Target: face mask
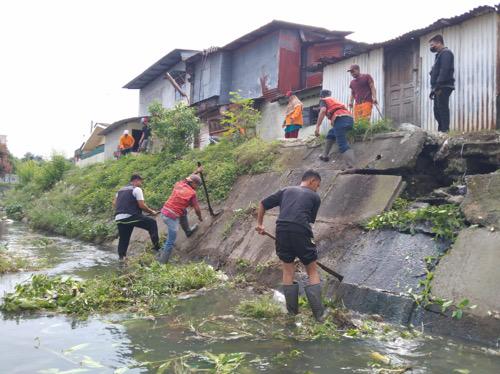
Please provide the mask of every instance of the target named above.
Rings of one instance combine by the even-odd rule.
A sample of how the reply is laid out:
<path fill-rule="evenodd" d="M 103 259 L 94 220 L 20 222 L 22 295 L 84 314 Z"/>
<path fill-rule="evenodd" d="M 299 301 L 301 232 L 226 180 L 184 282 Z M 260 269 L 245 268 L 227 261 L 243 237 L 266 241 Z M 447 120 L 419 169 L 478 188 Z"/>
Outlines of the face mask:
<path fill-rule="evenodd" d="M 430 47 L 430 51 L 433 53 L 437 52 L 437 48 L 435 47 Z"/>

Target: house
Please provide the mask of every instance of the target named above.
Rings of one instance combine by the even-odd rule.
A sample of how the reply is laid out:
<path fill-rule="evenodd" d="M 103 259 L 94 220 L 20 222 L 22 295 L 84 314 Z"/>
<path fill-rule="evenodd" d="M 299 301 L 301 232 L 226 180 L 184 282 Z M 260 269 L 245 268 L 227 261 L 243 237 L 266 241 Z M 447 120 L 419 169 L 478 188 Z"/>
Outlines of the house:
<path fill-rule="evenodd" d="M 76 150 L 74 159 L 77 166 L 85 166 L 104 161 L 105 158 L 104 155 L 105 144 L 104 137 L 101 132 L 108 127 L 108 124 L 100 123 L 93 124 L 91 133 L 87 140 L 83 143 L 81 147 Z"/>
<path fill-rule="evenodd" d="M 434 61 L 434 55 L 429 51 L 428 40 L 436 34 L 442 34 L 446 45 L 454 52 L 456 88 L 451 96 L 450 105 L 451 118 L 450 129 L 454 131 L 478 131 L 499 129 L 499 92 L 500 70 L 499 31 L 500 19 L 498 7 L 482 6 L 461 15 L 446 19 L 441 19 L 424 28 L 412 31 L 388 41 L 368 46 L 364 50 L 351 57 L 338 59 L 323 68 L 323 87 L 332 91 L 333 96 L 347 103 L 349 96 L 349 82 L 352 78 L 346 71 L 351 64 L 358 64 L 363 72 L 369 73 L 373 76 L 377 90 L 379 102 L 385 116 L 397 124 L 407 122 L 420 126 L 427 131 L 437 131 L 437 124 L 433 116 L 433 105 L 429 98 L 431 91 L 429 73 Z M 373 119 L 381 118 L 378 113 L 373 113 Z"/>
<path fill-rule="evenodd" d="M 345 38 L 351 32 L 339 31 L 332 31 L 322 28 L 275 20 L 219 48 L 211 48 L 196 54 L 186 60 L 186 68 L 191 86 L 190 96 L 191 105 L 195 107 L 203 125 L 201 132 L 201 146 L 207 144 L 208 135 L 215 135 L 222 131 L 220 120 L 230 101 L 230 92 L 238 92 L 242 97 L 255 99 L 257 107 L 264 112 L 269 112 L 264 115 L 262 123 L 257 127 L 257 132 L 265 138 L 277 138 L 281 132 L 281 123 L 283 119 L 276 113 L 284 111 L 283 103 L 272 105 L 289 91 L 306 90 L 305 96 L 312 98 L 311 104 L 317 105 L 318 101 L 311 97 L 319 98 L 319 88 L 322 82 L 321 59 L 342 57 L 359 47 L 359 44 Z M 271 109 L 265 108 L 271 104 Z"/>
<path fill-rule="evenodd" d="M 143 116 L 138 117 L 133 117 L 117 121 L 108 126 L 100 132 L 100 136 L 104 136 L 104 145 L 103 160 L 109 160 L 114 158 L 119 146 L 119 141 L 125 130 L 128 130 L 130 135 L 134 137 L 135 141 L 133 151 L 136 152 L 139 146 L 139 142 L 142 134 L 142 127 L 141 120 Z"/>
<path fill-rule="evenodd" d="M 165 79 L 167 71 L 184 92 L 188 95 L 190 94 L 190 85 L 187 81 L 186 72 L 186 60 L 198 52 L 193 50 L 175 49 L 167 54 L 123 87 L 129 89 L 139 89 L 139 105 L 138 116 L 145 116 L 149 115 L 148 108 L 151 103 L 156 100 L 160 102 L 164 108 L 171 108 L 177 103 L 183 100 L 182 96 L 174 87 L 171 82 Z"/>

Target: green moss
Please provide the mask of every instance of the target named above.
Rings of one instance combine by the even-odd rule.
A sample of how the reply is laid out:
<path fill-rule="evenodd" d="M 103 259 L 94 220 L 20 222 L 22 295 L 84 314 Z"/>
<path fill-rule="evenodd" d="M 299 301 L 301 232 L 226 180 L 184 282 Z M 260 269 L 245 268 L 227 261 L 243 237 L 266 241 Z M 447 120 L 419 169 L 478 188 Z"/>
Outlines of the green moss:
<path fill-rule="evenodd" d="M 184 292 L 212 286 L 219 283 L 217 272 L 209 265 L 202 263 L 194 263 L 182 265 L 168 265 L 164 266 L 157 263 L 152 255 L 145 254 L 133 260 L 122 274 L 109 274 L 82 281 L 66 278 L 60 276 L 52 277 L 42 274 L 32 276 L 30 282 L 16 286 L 15 292 L 7 294 L 1 307 L 6 312 L 18 312 L 24 310 L 51 310 L 85 317 L 91 314 L 115 311 L 129 311 L 161 314 L 168 313 L 175 305 L 175 295 Z"/>

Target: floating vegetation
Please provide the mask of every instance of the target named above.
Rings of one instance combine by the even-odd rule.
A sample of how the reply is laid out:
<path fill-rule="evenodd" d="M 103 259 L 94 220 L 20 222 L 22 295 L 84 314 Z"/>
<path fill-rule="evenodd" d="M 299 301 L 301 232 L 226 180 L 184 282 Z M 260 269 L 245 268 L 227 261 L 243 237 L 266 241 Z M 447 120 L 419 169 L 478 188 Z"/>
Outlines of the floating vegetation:
<path fill-rule="evenodd" d="M 16 254 L 10 253 L 5 245 L 0 245 L 0 274 L 23 271 L 24 270 L 35 270 L 40 269 L 43 265 L 41 261 L 35 261 L 31 259 L 27 258 L 21 256 Z"/>
<path fill-rule="evenodd" d="M 283 311 L 282 307 L 275 302 L 273 300 L 270 296 L 262 296 L 252 300 L 245 300 L 241 301 L 237 308 L 237 312 L 241 315 L 245 317 L 258 318 L 271 318 L 283 315 Z"/>
<path fill-rule="evenodd" d="M 156 262 L 153 255 L 145 254 L 131 261 L 128 267 L 120 274 L 109 274 L 82 281 L 58 276 L 52 277 L 42 274 L 33 275 L 30 282 L 17 285 L 15 291 L 6 295 L 0 309 L 9 312 L 17 312 L 25 310 L 46 310 L 66 313 L 84 317 L 94 313 L 101 313 L 119 310 L 143 313 L 167 314 L 175 307 L 177 300 L 175 296 L 183 292 L 198 290 L 204 287 L 212 287 L 220 283 L 219 274 L 210 266 L 204 263 L 193 263 L 182 265 L 161 265 Z"/>

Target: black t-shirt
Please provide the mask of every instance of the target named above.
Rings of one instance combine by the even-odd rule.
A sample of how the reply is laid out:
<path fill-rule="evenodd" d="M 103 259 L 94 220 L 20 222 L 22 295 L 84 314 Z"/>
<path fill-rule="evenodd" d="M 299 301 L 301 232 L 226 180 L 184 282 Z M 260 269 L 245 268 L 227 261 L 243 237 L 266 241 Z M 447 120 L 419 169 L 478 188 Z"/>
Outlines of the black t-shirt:
<path fill-rule="evenodd" d="M 151 133 L 151 128 L 147 125 L 143 125 L 142 130 L 142 131 L 144 135 L 144 139 L 148 139 L 150 137 Z"/>
<path fill-rule="evenodd" d="M 278 206 L 280 207 L 280 212 L 277 221 L 277 230 L 290 231 L 306 233 L 312 237 L 312 230 L 310 224 L 314 223 L 321 203 L 320 197 L 317 193 L 306 187 L 296 186 L 292 186 L 280 190 L 261 201 L 265 209 L 268 210 Z"/>

